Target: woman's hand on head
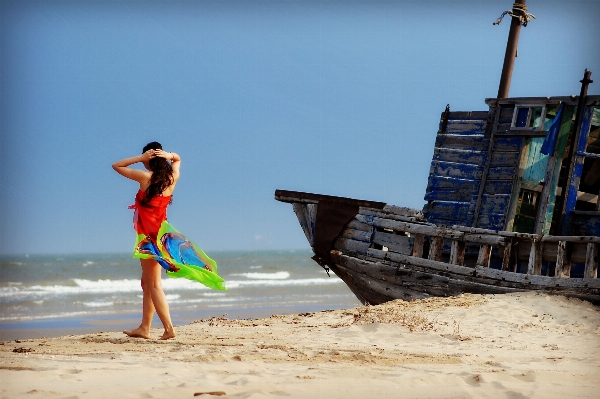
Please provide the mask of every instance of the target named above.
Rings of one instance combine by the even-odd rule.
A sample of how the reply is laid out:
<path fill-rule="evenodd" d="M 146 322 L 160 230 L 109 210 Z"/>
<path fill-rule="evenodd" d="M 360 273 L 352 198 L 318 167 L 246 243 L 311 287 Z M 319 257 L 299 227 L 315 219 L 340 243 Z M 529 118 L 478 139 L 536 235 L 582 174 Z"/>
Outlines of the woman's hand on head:
<path fill-rule="evenodd" d="M 147 162 L 149 161 L 156 156 L 156 151 L 160 151 L 158 150 L 157 150 L 152 149 L 148 150 L 141 155 L 141 162 Z"/>
<path fill-rule="evenodd" d="M 163 151 L 165 150 L 159 149 L 161 150 L 153 150 L 155 151 L 154 155 L 157 157 L 165 158 L 167 160 L 173 160 L 173 156 L 172 153 L 168 152 Z"/>

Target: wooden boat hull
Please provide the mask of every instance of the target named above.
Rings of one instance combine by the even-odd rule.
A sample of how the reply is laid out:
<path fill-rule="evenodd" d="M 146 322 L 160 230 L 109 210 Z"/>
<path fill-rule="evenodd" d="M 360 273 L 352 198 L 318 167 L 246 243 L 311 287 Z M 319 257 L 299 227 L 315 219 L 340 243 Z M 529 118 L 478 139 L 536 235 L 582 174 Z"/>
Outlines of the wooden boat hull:
<path fill-rule="evenodd" d="M 554 295 L 574 297 L 600 304 L 600 281 L 597 277 L 599 237 L 557 237 L 495 231 L 457 226 L 450 228 L 437 226 L 425 221 L 419 211 L 372 202 L 278 190 L 275 199 L 292 204 L 315 255 L 313 259 L 323 267 L 331 270 L 342 279 L 362 303 L 373 305 L 396 299 L 411 300 L 437 296 L 452 296 L 464 293 L 497 294 L 532 290 Z M 572 260 L 585 262 L 584 278 L 570 277 L 570 265 Z M 542 275 L 542 261 L 555 255 L 555 262 L 545 270 L 547 275 Z M 527 271 L 517 272 L 519 259 L 527 260 Z M 318 229 L 324 225 L 329 229 L 325 243 Z M 333 224 L 326 213 L 338 209 Z M 570 247 L 570 251 L 560 250 L 564 248 Z"/>

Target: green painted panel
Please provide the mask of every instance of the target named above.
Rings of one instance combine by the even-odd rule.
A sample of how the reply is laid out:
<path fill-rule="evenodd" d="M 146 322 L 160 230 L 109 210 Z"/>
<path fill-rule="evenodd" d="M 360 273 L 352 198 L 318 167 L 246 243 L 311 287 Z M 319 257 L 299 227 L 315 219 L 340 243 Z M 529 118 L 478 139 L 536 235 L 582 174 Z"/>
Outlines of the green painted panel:
<path fill-rule="evenodd" d="M 544 180 L 548 163 L 548 155 L 540 153 L 540 151 L 545 137 L 533 137 L 529 139 L 530 143 L 529 145 L 526 163 L 524 167 L 523 180 L 534 182 L 541 182 Z"/>

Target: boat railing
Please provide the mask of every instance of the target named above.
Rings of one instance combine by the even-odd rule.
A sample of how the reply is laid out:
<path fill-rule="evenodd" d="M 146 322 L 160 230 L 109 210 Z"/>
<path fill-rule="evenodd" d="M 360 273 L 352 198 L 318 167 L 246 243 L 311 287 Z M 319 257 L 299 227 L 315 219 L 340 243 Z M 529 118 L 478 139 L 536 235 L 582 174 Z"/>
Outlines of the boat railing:
<path fill-rule="evenodd" d="M 600 237 L 590 236 L 555 236 L 491 230 L 461 226 L 448 227 L 431 224 L 413 214 L 405 214 L 377 209 L 361 207 L 354 220 L 347 225 L 342 235 L 334 244 L 334 251 L 351 252 L 394 262 L 427 267 L 446 268 L 471 266 L 488 274 L 494 272 L 517 272 L 517 260 L 527 260 L 527 268 L 525 273 L 518 273 L 524 276 L 541 276 L 544 261 L 554 263 L 553 271 L 548 267 L 545 274 L 558 279 L 570 279 L 572 262 L 585 264 L 583 279 L 597 279 Z M 500 270 L 489 268 L 494 247 L 501 262 Z M 474 247 L 478 251 L 475 264 L 465 265 L 465 254 L 472 255 Z"/>

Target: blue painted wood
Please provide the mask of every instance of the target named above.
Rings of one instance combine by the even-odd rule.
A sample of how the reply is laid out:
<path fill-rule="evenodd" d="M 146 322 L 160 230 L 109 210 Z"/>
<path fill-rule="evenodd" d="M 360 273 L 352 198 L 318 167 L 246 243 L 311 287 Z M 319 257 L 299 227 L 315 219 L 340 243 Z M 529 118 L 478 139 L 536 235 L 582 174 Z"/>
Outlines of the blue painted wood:
<path fill-rule="evenodd" d="M 436 200 L 459 201 L 468 202 L 470 201 L 474 191 L 473 189 L 467 190 L 459 190 L 452 188 L 447 189 L 438 189 L 426 192 L 425 200 L 430 201 Z"/>
<path fill-rule="evenodd" d="M 472 164 L 481 165 L 485 156 L 485 153 L 481 151 L 475 151 L 471 149 L 466 150 L 462 150 L 449 148 L 434 148 L 434 154 L 433 159 L 436 161 L 452 162 L 463 163 L 468 163 Z"/>
<path fill-rule="evenodd" d="M 568 234 L 569 230 L 571 230 L 571 211 L 575 209 L 577 198 L 579 185 L 583 168 L 584 157 L 580 155 L 584 152 L 587 145 L 587 140 L 593 116 L 593 106 L 589 106 L 584 109 L 579 139 L 575 150 L 575 163 L 566 198 L 565 213 L 563 219 L 562 230 L 562 234 Z"/>
<path fill-rule="evenodd" d="M 454 224 L 460 224 L 465 225 L 470 203 L 464 202 L 440 201 L 432 201 L 429 205 L 429 209 L 427 215 L 428 219 L 432 219 L 443 220 L 451 222 Z"/>
<path fill-rule="evenodd" d="M 468 135 L 446 134 L 439 134 L 436 139 L 435 147 L 453 148 L 460 149 L 467 149 L 481 151 L 487 151 L 487 144 L 489 139 L 486 138 L 482 135 Z"/>
<path fill-rule="evenodd" d="M 482 198 L 481 209 L 481 213 L 504 214 L 509 206 L 510 199 L 510 195 L 483 195 Z"/>
<path fill-rule="evenodd" d="M 509 194 L 512 192 L 513 184 L 513 179 L 509 180 L 496 180 L 487 184 L 484 188 L 483 194 Z"/>
<path fill-rule="evenodd" d="M 540 182 L 544 181 L 549 158 L 549 156 L 540 152 L 543 143 L 545 138 L 543 137 L 531 137 L 529 140 L 526 162 L 524 166 L 523 177 L 522 175 L 523 180 L 534 182 Z"/>
<path fill-rule="evenodd" d="M 481 134 L 485 128 L 486 123 L 485 119 L 484 121 L 478 120 L 464 121 L 453 121 L 448 123 L 447 129 L 447 133 L 449 134 L 472 135 Z"/>
<path fill-rule="evenodd" d="M 505 180 L 512 179 L 515 175 L 517 173 L 517 169 L 514 167 L 495 167 L 489 169 L 487 178 L 486 185 L 494 184 L 493 180 Z"/>
<path fill-rule="evenodd" d="M 479 228 L 483 228 L 498 231 L 503 229 L 505 220 L 505 213 L 495 214 L 489 213 L 485 214 L 480 212 L 479 219 L 477 225 Z"/>
<path fill-rule="evenodd" d="M 513 152 L 496 151 L 492 153 L 492 158 L 490 162 L 490 167 L 507 166 L 517 167 L 519 160 L 519 153 L 515 151 Z"/>
<path fill-rule="evenodd" d="M 457 179 L 453 178 L 430 175 L 428 180 L 428 184 L 427 191 L 433 191 L 437 189 L 446 189 L 469 190 L 474 190 L 478 189 L 479 182 L 471 179 Z"/>
<path fill-rule="evenodd" d="M 425 198 L 428 202 L 424 210 L 427 219 L 432 222 L 448 225 L 459 224 L 466 225 L 470 224 L 469 219 L 472 215 L 469 211 L 473 195 L 478 193 L 483 167 L 488 149 L 489 137 L 485 135 L 489 113 L 483 112 L 453 112 L 448 115 L 448 122 L 445 131 L 442 135 L 443 113 L 436 141 Z"/>
<path fill-rule="evenodd" d="M 571 221 L 571 225 L 570 234 L 575 235 L 596 236 L 600 236 L 600 211 L 598 215 L 580 214 L 576 214 L 572 215 Z"/>
<path fill-rule="evenodd" d="M 504 151 L 519 152 L 522 144 L 523 137 L 519 136 L 496 136 L 493 145 L 492 150 L 493 152 L 500 151 Z"/>
<path fill-rule="evenodd" d="M 488 111 L 478 111 L 462 112 L 450 112 L 448 119 L 449 121 L 460 120 L 485 120 L 488 116 Z M 442 116 L 443 119 L 443 113 Z"/>
<path fill-rule="evenodd" d="M 468 179 L 481 180 L 482 170 L 481 166 L 470 164 L 452 163 L 446 162 L 435 162 L 432 174 L 436 176 L 449 177 L 460 179 Z"/>

